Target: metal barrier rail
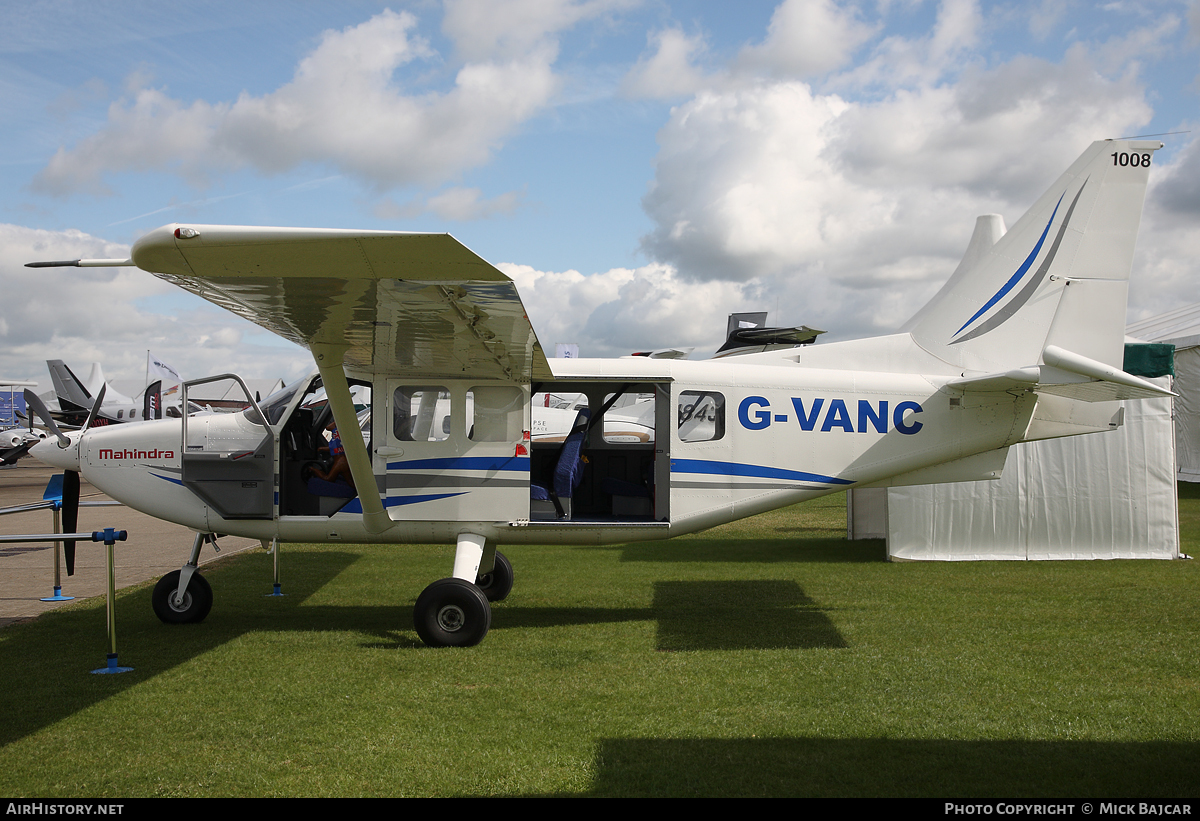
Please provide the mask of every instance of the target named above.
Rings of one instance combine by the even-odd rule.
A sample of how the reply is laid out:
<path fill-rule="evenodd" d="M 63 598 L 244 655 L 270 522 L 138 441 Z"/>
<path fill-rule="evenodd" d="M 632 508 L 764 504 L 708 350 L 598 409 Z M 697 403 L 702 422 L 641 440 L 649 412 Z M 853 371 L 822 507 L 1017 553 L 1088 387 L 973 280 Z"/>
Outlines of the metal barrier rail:
<path fill-rule="evenodd" d="M 42 501 L 0 509 L 0 515 L 25 512 L 42 509 L 51 509 L 53 514 L 53 525 L 56 530 L 60 529 L 62 503 L 61 498 L 51 498 Z M 41 598 L 45 602 L 60 602 L 73 600 L 74 596 L 63 596 L 62 591 L 60 560 L 61 543 L 64 539 L 54 541 L 53 562 L 53 592 L 51 596 Z M 123 506 L 123 503 L 112 500 L 91 500 L 78 502 L 77 507 L 92 507 Z M 53 478 L 47 490 L 49 494 L 54 484 Z"/>
<path fill-rule="evenodd" d="M 115 607 L 116 588 L 115 583 L 115 541 L 127 541 L 128 531 L 106 528 L 101 531 L 67 533 L 0 535 L 0 543 L 32 543 L 74 541 L 104 542 L 106 546 L 107 584 L 106 606 L 109 647 L 106 667 L 90 671 L 96 674 L 111 674 L 131 671 L 132 667 L 119 667 L 116 642 Z"/>
<path fill-rule="evenodd" d="M 25 512 L 41 509 L 56 508 L 61 507 L 61 502 L 52 500 L 45 500 L 38 502 L 5 508 L 0 508 L 0 515 Z M 123 506 L 124 503 L 111 500 L 98 500 L 94 501 L 79 501 L 78 507 L 90 507 Z"/>
<path fill-rule="evenodd" d="M 92 531 L 73 533 L 27 534 L 11 535 L 0 535 L 0 543 L 44 542 L 65 541 L 76 541 L 95 542 L 106 541 L 106 535 L 110 533 L 115 534 L 112 538 L 116 541 L 125 541 L 127 537 L 127 531 L 119 531 L 112 528 L 107 528 L 102 531 Z"/>

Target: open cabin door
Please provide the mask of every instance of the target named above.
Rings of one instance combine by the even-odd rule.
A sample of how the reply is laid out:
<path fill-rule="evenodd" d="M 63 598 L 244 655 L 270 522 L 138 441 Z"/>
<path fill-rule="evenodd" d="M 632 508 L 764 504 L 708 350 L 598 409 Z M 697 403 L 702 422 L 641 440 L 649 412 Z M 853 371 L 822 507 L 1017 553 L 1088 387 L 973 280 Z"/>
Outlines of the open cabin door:
<path fill-rule="evenodd" d="M 383 459 L 386 478 L 385 505 L 392 517 L 410 520 L 508 522 L 529 517 L 530 467 L 526 436 L 529 426 L 530 386 L 507 382 L 388 379 L 386 391 L 377 391 L 374 401 L 375 435 L 386 433 L 386 442 L 374 450 L 378 459 Z"/>
<path fill-rule="evenodd" d="M 666 524 L 670 518 L 670 434 L 675 416 L 670 382 L 611 379 L 601 380 L 565 379 L 538 384 L 532 407 L 533 454 L 532 482 L 548 488 L 555 484 L 565 457 L 576 458 L 566 450 L 571 433 L 580 425 L 587 425 L 581 448 L 582 463 L 574 476 L 570 508 L 561 500 L 567 488 L 558 483 L 559 505 L 534 501 L 531 511 L 531 524 L 550 522 L 561 525 L 565 520 L 584 525 Z M 580 422 L 579 412 L 586 409 L 589 419 Z"/>

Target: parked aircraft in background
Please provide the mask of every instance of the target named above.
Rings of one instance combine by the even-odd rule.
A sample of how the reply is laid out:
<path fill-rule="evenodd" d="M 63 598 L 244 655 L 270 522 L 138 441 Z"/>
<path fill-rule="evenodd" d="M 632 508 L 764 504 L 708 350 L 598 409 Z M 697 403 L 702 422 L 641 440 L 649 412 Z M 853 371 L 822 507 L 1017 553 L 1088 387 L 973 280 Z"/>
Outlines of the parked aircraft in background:
<path fill-rule="evenodd" d="M 47 364 L 55 390 L 59 412 L 55 417 L 78 426 L 88 415 L 101 388 L 106 388 L 105 401 L 95 415 L 96 424 L 101 425 L 146 420 L 146 405 L 144 392 L 135 398 L 120 393 L 106 380 L 101 363 L 92 363 L 86 380 L 81 379 L 61 360 L 48 360 Z M 178 393 L 170 396 L 176 386 L 172 385 L 164 395 L 160 390 L 156 400 L 162 408 L 160 415 L 171 415 L 172 408 L 178 416 L 180 406 Z"/>
<path fill-rule="evenodd" d="M 87 417 L 101 387 L 107 387 L 105 401 L 95 416 L 107 423 L 136 420 L 141 410 L 141 403 L 116 391 L 106 380 L 100 362 L 92 363 L 86 382 L 78 378 L 63 360 L 48 360 L 47 364 L 55 390 L 62 418 L 72 424 L 81 424 Z"/>
<path fill-rule="evenodd" d="M 28 387 L 37 387 L 37 382 L 18 380 L 0 380 L 0 427 L 0 465 L 12 465 L 35 444 L 45 437 L 45 431 L 20 423 L 28 421 L 22 391 Z M 18 393 L 17 388 L 23 389 Z"/>
<path fill-rule="evenodd" d="M 136 265 L 309 348 L 317 372 L 242 412 L 96 429 L 49 439 L 32 450 L 39 459 L 83 474 L 96 488 L 146 513 L 184 525 L 197 533 L 187 564 L 161 580 L 152 598 L 164 622 L 200 621 L 212 606 L 212 590 L 195 570 L 199 551 L 215 532 L 275 542 L 442 542 L 456 545 L 452 575 L 428 586 L 414 605 L 415 630 L 430 645 L 472 645 L 483 639 L 492 621 L 491 605 L 510 592 L 513 570 L 496 546 L 513 543 L 612 543 L 669 538 L 847 488 L 980 480 L 998 477 L 1011 444 L 1113 429 L 1122 423 L 1117 400 L 1163 395 L 1163 389 L 1121 370 L 1127 284 L 1151 161 L 1158 141 L 1106 141 L 1094 143 L 1006 234 L 975 235 L 971 252 L 938 294 L 900 332 L 871 339 L 781 349 L 778 338 L 750 340 L 764 350 L 706 362 L 644 357 L 547 360 L 512 281 L 448 235 L 169 224 L 136 241 L 131 259 L 42 264 Z M 353 487 L 317 486 L 308 478 L 329 419 L 336 420 Z M 570 432 L 563 441 L 538 441 L 532 419 L 545 394 L 567 398 Z M 360 428 L 350 391 L 371 387 L 371 423 Z M 631 435 L 608 438 L 616 416 Z M 319 410 L 309 406 L 319 390 L 329 399 Z"/>

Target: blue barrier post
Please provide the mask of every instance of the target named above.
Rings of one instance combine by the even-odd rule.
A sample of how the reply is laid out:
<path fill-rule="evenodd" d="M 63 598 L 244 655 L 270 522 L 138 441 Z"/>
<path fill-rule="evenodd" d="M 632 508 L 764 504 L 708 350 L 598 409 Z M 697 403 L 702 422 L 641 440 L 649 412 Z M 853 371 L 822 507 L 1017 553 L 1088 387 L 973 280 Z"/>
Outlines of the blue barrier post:
<path fill-rule="evenodd" d="M 130 671 L 135 668 L 119 666 L 116 641 L 115 606 L 116 587 L 115 582 L 115 555 L 114 546 L 116 541 L 126 541 L 127 531 L 118 531 L 112 528 L 106 528 L 105 530 L 93 532 L 91 536 L 93 542 L 103 541 L 106 546 L 106 561 L 108 577 L 107 600 L 107 625 L 109 641 L 109 648 L 106 667 L 90 671 L 95 674 L 114 674 Z"/>

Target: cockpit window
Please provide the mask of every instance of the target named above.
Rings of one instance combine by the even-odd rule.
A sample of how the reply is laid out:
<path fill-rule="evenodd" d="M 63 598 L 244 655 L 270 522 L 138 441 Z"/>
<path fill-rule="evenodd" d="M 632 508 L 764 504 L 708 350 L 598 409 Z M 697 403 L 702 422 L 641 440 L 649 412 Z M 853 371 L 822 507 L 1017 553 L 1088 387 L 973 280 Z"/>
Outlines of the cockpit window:
<path fill-rule="evenodd" d="M 286 386 L 263 400 L 259 404 L 267 418 L 267 424 L 273 426 L 278 424 L 298 389 L 306 383 L 298 381 L 290 386 Z M 256 424 L 264 424 L 252 405 L 243 412 L 246 418 Z"/>

